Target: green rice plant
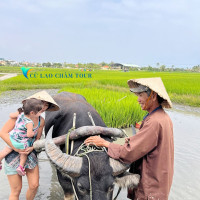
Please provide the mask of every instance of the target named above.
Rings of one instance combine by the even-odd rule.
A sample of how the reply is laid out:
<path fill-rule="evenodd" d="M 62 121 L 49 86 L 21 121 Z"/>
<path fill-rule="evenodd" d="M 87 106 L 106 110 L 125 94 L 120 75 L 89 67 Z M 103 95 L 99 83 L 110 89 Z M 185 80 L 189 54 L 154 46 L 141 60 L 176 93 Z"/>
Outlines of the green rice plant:
<path fill-rule="evenodd" d="M 102 118 L 108 127 L 116 127 L 120 128 L 125 127 L 130 127 L 131 124 L 135 125 L 135 123 L 141 121 L 146 112 L 142 111 L 141 110 L 140 106 L 136 100 L 136 96 L 128 92 L 121 92 L 113 91 L 105 89 L 91 88 L 76 88 L 66 87 L 61 90 L 58 92 L 65 91 L 83 95 L 90 104 L 95 108 Z"/>
<path fill-rule="evenodd" d="M 0 66 L 0 73 L 21 73 L 21 71 L 20 67 L 11 66 L 13 67 L 7 66 Z"/>
<path fill-rule="evenodd" d="M 174 93 L 170 93 L 169 96 L 170 94 L 171 99 L 173 99 L 175 103 L 176 102 L 177 104 L 181 104 L 190 105 L 192 101 L 192 105 L 196 107 L 200 107 L 200 97 L 196 95 L 178 95 Z"/>

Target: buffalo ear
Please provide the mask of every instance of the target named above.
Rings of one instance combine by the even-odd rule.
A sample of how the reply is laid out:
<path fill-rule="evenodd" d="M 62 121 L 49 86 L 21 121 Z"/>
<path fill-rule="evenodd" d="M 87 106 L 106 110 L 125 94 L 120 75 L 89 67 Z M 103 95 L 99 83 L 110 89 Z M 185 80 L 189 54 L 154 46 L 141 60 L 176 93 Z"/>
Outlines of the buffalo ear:
<path fill-rule="evenodd" d="M 116 183 L 119 187 L 124 188 L 136 188 L 138 185 L 140 180 L 140 176 L 139 174 L 135 174 L 127 172 L 124 173 L 120 175 L 115 178 L 115 185 Z"/>

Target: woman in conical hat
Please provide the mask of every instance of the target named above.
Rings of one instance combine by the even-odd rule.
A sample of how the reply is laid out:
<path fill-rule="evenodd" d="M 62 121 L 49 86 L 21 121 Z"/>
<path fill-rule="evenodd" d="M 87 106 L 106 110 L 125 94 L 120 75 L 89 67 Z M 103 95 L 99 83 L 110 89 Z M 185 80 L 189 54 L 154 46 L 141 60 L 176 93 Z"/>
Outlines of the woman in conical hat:
<path fill-rule="evenodd" d="M 97 136 L 90 137 L 84 141 L 87 144 L 93 144 L 97 146 L 103 146 L 108 148 L 108 155 L 115 159 L 131 164 L 130 172 L 139 173 L 141 178 L 139 184 L 136 188 L 129 188 L 127 197 L 133 200 L 140 199 L 156 199 L 167 200 L 169 195 L 170 190 L 172 183 L 174 167 L 174 153 L 173 130 L 173 125 L 170 118 L 163 108 L 171 108 L 172 104 L 161 79 L 159 78 L 144 78 L 142 79 L 132 79 L 128 81 L 131 92 L 134 92 L 138 97 L 138 101 L 142 109 L 148 111 L 148 113 L 144 118 L 139 130 L 134 136 L 127 138 L 125 144 L 122 145 L 111 143 Z"/>
<path fill-rule="evenodd" d="M 28 97 L 22 101 L 22 104 L 24 104 L 27 99 L 33 99 L 31 98 L 41 100 L 43 103 L 43 112 L 46 111 L 55 111 L 59 110 L 59 106 L 58 105 L 50 95 L 45 91 L 41 91 L 36 93 L 35 94 Z M 18 117 L 20 111 L 21 113 L 22 109 L 20 107 L 17 112 L 11 113 L 9 114 L 10 118 L 14 119 Z"/>
<path fill-rule="evenodd" d="M 50 95 L 45 91 L 41 91 L 41 92 L 36 93 L 33 95 L 28 97 L 21 102 L 23 102 L 27 99 L 36 98 L 34 99 L 42 100 L 44 102 L 48 103 L 49 105 L 47 109 L 44 111 L 55 111 L 59 110 L 59 106 L 58 105 Z"/>
<path fill-rule="evenodd" d="M 35 196 L 39 185 L 39 171 L 38 162 L 37 158 L 36 153 L 33 152 L 33 147 L 31 146 L 24 150 L 21 150 L 14 148 L 10 140 L 9 134 L 8 134 L 14 127 L 18 116 L 21 111 L 19 109 L 17 112 L 13 113 L 10 114 L 10 118 L 5 124 L 1 130 L 0 132 L 0 136 L 15 152 L 11 152 L 12 155 L 9 154 L 5 163 L 5 171 L 7 175 L 10 185 L 11 189 L 10 198 L 8 199 L 19 199 L 20 192 L 22 187 L 22 178 L 18 175 L 15 167 L 12 167 L 16 164 L 14 162 L 18 160 L 19 154 L 17 153 L 16 152 L 23 152 L 28 155 L 28 168 L 26 168 L 26 174 L 28 182 L 29 187 L 26 194 L 26 198 L 29 199 L 34 199 Z M 47 111 L 55 111 L 59 110 L 59 106 L 57 104 L 49 94 L 45 91 L 41 91 L 23 100 L 22 103 L 25 104 L 27 99 L 37 99 L 42 101 L 43 105 L 42 112 Z M 41 116 L 37 129 L 38 127 L 37 137 L 36 135 L 36 140 L 40 139 L 44 125 L 44 120 Z"/>

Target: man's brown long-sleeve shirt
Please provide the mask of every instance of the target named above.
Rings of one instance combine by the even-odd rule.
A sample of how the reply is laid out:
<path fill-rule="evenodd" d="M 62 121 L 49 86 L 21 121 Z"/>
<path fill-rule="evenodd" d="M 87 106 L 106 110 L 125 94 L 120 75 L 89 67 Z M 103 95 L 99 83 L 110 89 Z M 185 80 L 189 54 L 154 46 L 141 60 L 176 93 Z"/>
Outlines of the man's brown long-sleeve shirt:
<path fill-rule="evenodd" d="M 162 109 L 159 109 L 149 115 L 142 123 L 140 129 L 136 135 L 130 137 L 129 143 L 127 142 L 123 145 L 111 143 L 108 148 L 108 155 L 113 158 L 121 161 L 127 163 L 131 163 L 135 162 L 134 173 L 138 173 L 141 175 L 141 179 L 137 189 L 135 189 L 131 195 L 129 190 L 129 198 L 136 200 L 144 200 L 148 199 L 157 200 L 167 200 L 170 190 L 172 183 L 174 167 L 174 151 L 173 130 L 173 126 L 171 120 L 166 112 Z"/>

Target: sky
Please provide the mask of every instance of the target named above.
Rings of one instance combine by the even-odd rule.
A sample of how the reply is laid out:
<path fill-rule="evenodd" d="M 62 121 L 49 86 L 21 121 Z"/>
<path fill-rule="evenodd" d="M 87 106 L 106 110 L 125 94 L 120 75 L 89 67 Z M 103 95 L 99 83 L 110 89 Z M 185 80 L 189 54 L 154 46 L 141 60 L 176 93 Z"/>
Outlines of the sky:
<path fill-rule="evenodd" d="M 0 58 L 18 61 L 41 62 L 56 62 L 79 63 L 85 63 L 116 62 L 125 64 L 135 64 L 141 66 L 156 66 L 157 64 L 178 67 L 189 68 L 200 64 L 200 0 L 16 0 L 0 0 Z"/>

